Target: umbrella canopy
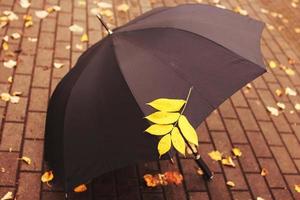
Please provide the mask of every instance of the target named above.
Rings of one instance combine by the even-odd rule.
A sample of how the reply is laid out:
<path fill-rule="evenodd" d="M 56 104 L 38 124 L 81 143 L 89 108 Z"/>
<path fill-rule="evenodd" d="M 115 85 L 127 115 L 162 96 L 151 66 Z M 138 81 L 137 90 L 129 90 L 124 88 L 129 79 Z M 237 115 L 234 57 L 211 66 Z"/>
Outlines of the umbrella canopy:
<path fill-rule="evenodd" d="M 62 177 L 67 191 L 108 171 L 141 161 L 158 159 L 157 144 L 157 138 L 143 132 L 149 125 L 143 117 L 154 111 L 146 103 L 158 98 L 168 98 L 185 99 L 190 87 L 194 88 L 186 107 L 185 114 L 193 126 L 197 127 L 213 110 L 240 88 L 266 71 L 260 50 L 260 39 L 264 24 L 255 20 L 226 10 L 204 5 L 195 5 L 190 4 L 169 8 L 158 8 L 142 15 L 125 25 L 116 29 L 109 35 L 94 45 L 81 55 L 76 64 L 57 86 L 50 100 L 47 114 L 45 142 L 45 158 L 57 176 Z"/>

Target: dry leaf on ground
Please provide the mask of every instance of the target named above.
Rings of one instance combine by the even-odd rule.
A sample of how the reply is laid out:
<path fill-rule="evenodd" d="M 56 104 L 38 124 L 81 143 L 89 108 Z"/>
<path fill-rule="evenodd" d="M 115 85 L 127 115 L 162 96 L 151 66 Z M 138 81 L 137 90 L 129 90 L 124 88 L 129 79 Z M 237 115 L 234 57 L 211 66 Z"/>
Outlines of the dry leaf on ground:
<path fill-rule="evenodd" d="M 49 181 L 53 180 L 54 176 L 52 171 L 46 171 L 41 177 L 41 181 L 44 183 L 51 182 Z"/>
<path fill-rule="evenodd" d="M 117 7 L 118 12 L 119 11 L 126 12 L 129 10 L 129 5 L 124 3 L 120 5 Z"/>
<path fill-rule="evenodd" d="M 228 166 L 235 167 L 236 166 L 231 157 L 232 156 L 225 156 L 227 157 L 222 159 L 222 164 Z"/>
<path fill-rule="evenodd" d="M 35 11 L 35 15 L 39 18 L 42 19 L 46 18 L 49 14 L 47 11 L 43 10 L 38 10 L 40 11 Z"/>
<path fill-rule="evenodd" d="M 78 33 L 83 33 L 84 29 L 80 26 L 76 24 L 74 24 L 70 26 L 69 29 L 71 32 Z"/>
<path fill-rule="evenodd" d="M 219 151 L 215 150 L 217 151 L 212 151 L 208 153 L 208 154 L 211 158 L 212 159 L 216 161 L 218 161 L 222 160 L 222 155 Z"/>
<path fill-rule="evenodd" d="M 85 184 L 82 184 L 74 188 L 74 192 L 79 193 L 87 191 L 87 188 Z"/>
<path fill-rule="evenodd" d="M 269 172 L 268 171 L 266 168 L 262 168 L 261 172 L 261 176 L 265 176 L 268 175 Z"/>
<path fill-rule="evenodd" d="M 231 187 L 235 187 L 235 183 L 232 181 L 227 181 L 226 184 L 227 185 Z"/>
<path fill-rule="evenodd" d="M 10 60 L 12 59 L 9 60 L 4 62 L 3 65 L 4 67 L 9 68 L 10 68 L 10 69 L 15 67 L 17 64 L 18 63 L 14 60 Z"/>
<path fill-rule="evenodd" d="M 26 156 L 22 156 L 22 157 L 18 159 L 21 160 L 25 162 L 26 164 L 30 165 L 31 163 L 31 159 L 30 158 Z"/>
<path fill-rule="evenodd" d="M 240 149 L 236 147 L 232 149 L 233 154 L 237 157 L 243 156 L 242 155 L 242 153 Z"/>
<path fill-rule="evenodd" d="M 294 90 L 288 87 L 286 87 L 285 92 L 286 95 L 292 96 L 296 96 L 297 94 L 298 93 Z"/>
<path fill-rule="evenodd" d="M 279 112 L 278 109 L 270 106 L 267 106 L 267 110 L 270 114 L 271 112 L 271 115 L 275 116 L 279 116 Z"/>
<path fill-rule="evenodd" d="M 3 200 L 13 200 L 14 199 L 13 194 L 13 193 L 9 191 L 10 192 L 8 192 L 0 199 Z"/>

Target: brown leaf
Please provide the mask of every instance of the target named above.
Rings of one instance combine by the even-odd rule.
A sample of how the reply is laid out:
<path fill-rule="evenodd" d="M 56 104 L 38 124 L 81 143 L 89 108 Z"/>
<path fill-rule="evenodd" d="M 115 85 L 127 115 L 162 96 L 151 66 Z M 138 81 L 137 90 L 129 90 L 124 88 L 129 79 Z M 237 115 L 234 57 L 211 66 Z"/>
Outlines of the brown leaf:
<path fill-rule="evenodd" d="M 261 176 L 265 176 L 268 175 L 269 172 L 268 171 L 266 168 L 262 168 L 261 172 Z"/>

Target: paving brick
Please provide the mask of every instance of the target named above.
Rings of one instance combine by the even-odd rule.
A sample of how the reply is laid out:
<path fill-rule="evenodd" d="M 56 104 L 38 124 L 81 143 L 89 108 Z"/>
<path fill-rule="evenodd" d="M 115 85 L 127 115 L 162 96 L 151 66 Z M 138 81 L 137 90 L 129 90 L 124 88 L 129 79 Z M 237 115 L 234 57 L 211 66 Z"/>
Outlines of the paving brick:
<path fill-rule="evenodd" d="M 270 120 L 269 114 L 267 112 L 263 104 L 258 100 L 248 100 L 250 106 L 253 111 L 254 117 L 255 115 L 256 120 Z"/>
<path fill-rule="evenodd" d="M 272 189 L 272 193 L 274 197 L 274 199 L 281 199 L 288 200 L 292 200 L 293 198 L 289 191 L 286 189 Z"/>
<path fill-rule="evenodd" d="M 38 53 L 37 51 L 36 64 L 37 66 L 50 67 L 52 66 L 52 62 L 53 50 L 45 49 L 39 49 Z"/>
<path fill-rule="evenodd" d="M 56 20 L 53 18 L 49 18 L 49 17 L 47 18 L 42 21 L 41 30 L 43 32 L 50 32 L 54 33 L 56 28 Z M 43 34 L 42 33 L 40 37 L 42 37 Z"/>
<path fill-rule="evenodd" d="M 142 198 L 143 196 L 143 200 L 163 200 L 164 198 L 162 193 L 143 193 Z"/>
<path fill-rule="evenodd" d="M 267 185 L 263 177 L 259 174 L 248 174 L 246 175 L 250 186 L 250 188 L 255 198 L 260 197 L 261 197 L 266 200 L 270 200 L 272 199 L 272 195 L 270 193 Z"/>
<path fill-rule="evenodd" d="M 0 93 L 8 93 L 10 88 L 10 85 L 8 84 L 1 84 L 0 82 Z M 6 106 L 7 103 L 1 100 L 0 101 L 0 106 Z"/>
<path fill-rule="evenodd" d="M 215 180 L 210 182 L 206 185 L 208 185 L 208 189 L 210 192 L 211 198 L 209 199 L 213 200 L 217 200 L 221 199 L 225 200 L 227 199 L 231 199 L 229 192 L 225 183 L 224 177 L 220 174 L 215 174 L 214 179 Z"/>
<path fill-rule="evenodd" d="M 31 158 L 32 163 L 29 165 L 23 162 L 21 166 L 21 170 L 40 171 L 42 170 L 42 166 L 43 148 L 43 141 L 27 140 L 24 141 L 23 150 L 23 156 L 27 156 L 27 157 Z"/>
<path fill-rule="evenodd" d="M 19 184 L 17 194 L 19 200 L 29 200 L 27 199 L 35 200 L 39 200 L 40 198 L 40 193 L 35 191 L 39 191 L 41 182 L 40 179 L 40 174 L 38 173 L 33 173 L 21 172 L 20 174 L 19 181 L 18 179 Z"/>
<path fill-rule="evenodd" d="M 17 169 L 18 165 L 18 161 L 19 155 L 18 153 L 14 153 L 0 152 L 0 168 L 4 168 L 5 172 L 0 172 L 0 190 L 2 186 L 15 186 L 16 182 Z M 2 197 L 1 194 L 0 196 Z"/>
<path fill-rule="evenodd" d="M 58 19 L 58 25 L 69 26 L 71 25 L 72 17 L 73 16 L 69 13 L 61 12 L 59 12 Z"/>
<path fill-rule="evenodd" d="M 31 111 L 45 111 L 47 110 L 48 96 L 48 89 L 32 88 L 31 91 L 30 99 L 29 108 Z"/>
<path fill-rule="evenodd" d="M 6 122 L 5 124 L 4 122 L 4 127 L 2 132 L 2 136 L 0 145 L 0 149 L 6 151 L 10 150 L 10 149 L 14 151 L 19 151 L 20 149 L 23 131 L 23 124 L 17 123 L 10 123 Z"/>
<path fill-rule="evenodd" d="M 252 198 L 251 199 L 251 194 L 247 191 L 234 191 L 232 192 L 233 198 L 233 199 L 238 200 L 251 200 Z"/>
<path fill-rule="evenodd" d="M 208 153 L 216 149 L 210 144 L 202 144 L 200 145 L 199 145 L 198 149 L 199 153 L 202 157 L 202 158 L 206 163 L 211 170 L 211 171 L 216 172 L 221 172 L 221 168 L 219 162 L 213 160 L 209 157 Z"/>
<path fill-rule="evenodd" d="M 70 66 L 69 60 L 61 59 L 55 59 L 56 60 L 54 62 L 58 63 L 62 63 L 64 64 L 62 68 L 56 69 L 58 68 L 53 68 L 53 74 L 52 76 L 56 78 L 62 78 L 69 72 Z"/>
<path fill-rule="evenodd" d="M 265 158 L 263 159 L 259 159 L 259 162 L 262 168 L 265 168 L 268 172 L 266 179 L 270 187 L 277 188 L 285 188 L 286 186 L 286 185 L 279 169 L 274 159 Z"/>
<path fill-rule="evenodd" d="M 266 142 L 270 145 L 282 145 L 282 142 L 279 135 L 272 122 L 259 122 L 260 127 L 265 138 L 266 138 Z"/>
<path fill-rule="evenodd" d="M 189 195 L 189 199 L 192 200 L 209 200 L 209 197 L 207 193 L 205 192 L 190 192 Z"/>
<path fill-rule="evenodd" d="M 206 126 L 205 122 L 202 122 L 197 129 L 196 129 L 200 144 L 202 142 L 210 142 L 210 136 L 209 136 L 210 134 Z"/>
<path fill-rule="evenodd" d="M 28 96 L 28 94 L 30 87 L 30 83 L 31 77 L 27 75 L 20 75 L 16 74 L 13 79 L 12 90 L 11 88 L 12 92 L 18 91 L 16 92 L 21 92 L 22 94 L 22 96 Z"/>
<path fill-rule="evenodd" d="M 34 76 L 32 84 L 33 87 L 49 87 L 50 81 L 50 77 L 51 69 L 49 69 L 53 66 L 48 67 L 50 68 L 42 67 L 36 67 L 34 70 Z"/>
<path fill-rule="evenodd" d="M 230 101 L 231 100 L 226 100 L 226 101 L 222 103 L 219 107 L 220 113 L 222 117 L 229 118 L 236 118 L 236 115 L 232 105 Z"/>
<path fill-rule="evenodd" d="M 300 181 L 300 177 L 299 174 L 297 175 L 285 175 L 285 179 L 287 180 L 289 187 L 292 192 L 295 199 L 300 199 L 300 193 L 299 193 L 295 191 L 295 186 L 297 183 L 298 185 Z"/>
<path fill-rule="evenodd" d="M 181 159 L 180 162 L 182 166 L 183 176 L 185 177 L 184 181 L 185 180 L 186 187 L 188 191 L 198 191 L 205 190 L 205 182 L 201 176 L 197 175 L 197 170 L 198 168 L 194 160 L 192 159 Z"/>
<path fill-rule="evenodd" d="M 41 32 L 40 34 L 40 38 L 41 38 L 39 42 L 39 49 L 43 48 L 47 48 L 50 49 L 54 47 L 54 35 L 55 37 L 54 33 L 45 32 Z"/>
<path fill-rule="evenodd" d="M 279 167 L 283 173 L 297 173 L 297 171 L 294 164 L 293 163 L 291 158 L 288 154 L 287 150 L 283 147 L 271 147 L 271 151 L 273 152 L 274 156 L 277 161 L 279 165 Z"/>
<path fill-rule="evenodd" d="M 294 158 L 300 158 L 300 146 L 299 142 L 295 136 L 294 134 L 282 134 L 282 138 L 289 152 L 293 159 Z"/>
<path fill-rule="evenodd" d="M 286 119 L 285 119 L 283 115 L 275 116 L 272 115 L 271 118 L 274 123 L 275 126 L 279 132 L 290 132 L 292 131 L 289 124 Z"/>
<path fill-rule="evenodd" d="M 64 199 L 65 197 L 64 193 L 52 192 L 43 192 L 42 195 L 41 200 L 55 200 Z"/>
<path fill-rule="evenodd" d="M 224 126 L 221 120 L 219 113 L 216 110 L 212 112 L 206 119 L 206 120 L 208 127 L 209 130 L 224 130 Z"/>
<path fill-rule="evenodd" d="M 251 130 L 249 131 L 253 130 L 251 131 L 259 130 L 258 126 L 250 110 L 245 108 L 237 108 L 237 111 L 242 124 L 245 130 Z"/>
<path fill-rule="evenodd" d="M 59 41 L 63 41 L 70 42 L 71 40 L 71 33 L 68 27 L 62 26 L 58 26 L 57 29 L 56 36 L 56 40 Z"/>
<path fill-rule="evenodd" d="M 248 106 L 246 101 L 244 97 L 240 91 L 238 91 L 233 95 L 231 97 L 232 101 L 234 106 L 239 107 L 246 107 Z"/>
<path fill-rule="evenodd" d="M 15 104 L 11 103 L 8 104 L 8 107 L 6 115 L 6 120 L 10 121 L 14 121 L 23 122 L 26 116 L 26 112 L 27 102 L 28 99 L 25 97 L 21 97 L 19 103 Z"/>
<path fill-rule="evenodd" d="M 248 131 L 246 132 L 251 144 L 253 147 L 255 153 L 257 157 L 271 157 L 271 154 L 265 141 L 261 132 Z"/>
<path fill-rule="evenodd" d="M 19 73 L 31 74 L 32 72 L 32 70 L 34 66 L 34 56 L 30 55 L 26 55 L 22 54 L 18 57 L 18 65 L 16 69 L 16 72 Z"/>
<path fill-rule="evenodd" d="M 239 159 L 244 172 L 260 172 L 260 170 L 258 164 L 252 151 L 249 145 L 236 145 L 236 147 L 237 147 L 241 150 L 243 154 Z"/>
<path fill-rule="evenodd" d="M 30 138 L 43 139 L 44 137 L 44 129 L 45 125 L 46 113 L 34 112 L 29 112 L 28 115 L 28 120 L 27 120 L 25 136 L 26 138 Z"/>

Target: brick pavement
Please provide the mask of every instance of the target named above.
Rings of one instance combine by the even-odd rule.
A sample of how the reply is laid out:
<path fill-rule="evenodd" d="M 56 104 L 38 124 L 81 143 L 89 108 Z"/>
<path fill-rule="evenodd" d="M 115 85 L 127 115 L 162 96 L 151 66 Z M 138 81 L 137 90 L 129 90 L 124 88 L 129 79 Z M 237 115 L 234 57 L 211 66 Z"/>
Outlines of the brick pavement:
<path fill-rule="evenodd" d="M 198 127 L 200 142 L 199 150 L 215 174 L 214 182 L 206 183 L 196 175 L 195 166 L 193 159 L 177 157 L 174 166 L 165 161 L 144 163 L 111 172 L 96 179 L 86 193 L 71 195 L 71 199 L 87 199 L 90 194 L 96 199 L 121 199 L 166 200 L 238 199 L 243 200 L 261 197 L 265 199 L 300 199 L 300 193 L 295 193 L 294 184 L 300 184 L 300 123 L 299 112 L 292 107 L 300 101 L 300 95 L 278 97 L 275 93 L 276 89 L 290 87 L 300 92 L 300 34 L 293 29 L 300 26 L 300 8 L 294 8 L 289 0 L 283 1 L 261 0 L 220 0 L 221 4 L 230 9 L 240 7 L 246 10 L 251 17 L 261 20 L 270 25 L 264 31 L 261 45 L 265 61 L 274 60 L 294 69 L 297 74 L 290 76 L 278 67 L 270 69 L 268 73 L 252 82 L 252 89 L 243 88 L 226 101 Z M 76 0 L 32 0 L 30 8 L 26 9 L 20 7 L 16 0 L 0 0 L 0 11 L 12 10 L 20 16 L 27 14 L 34 14 L 34 11 L 44 9 L 51 5 L 61 5 L 62 11 L 53 13 L 43 20 L 34 19 L 34 25 L 30 28 L 25 28 L 22 20 L 14 21 L 0 31 L 0 37 L 16 32 L 22 33 L 22 38 L 9 42 L 11 50 L 22 49 L 21 53 L 14 56 L 18 63 L 17 68 L 9 69 L 0 66 L 0 93 L 7 92 L 22 91 L 22 97 L 18 104 L 6 103 L 0 100 L 0 167 L 6 170 L 0 173 L 0 198 L 8 191 L 12 191 L 18 200 L 54 200 L 65 199 L 61 186 L 55 185 L 51 187 L 40 183 L 40 177 L 45 167 L 42 162 L 45 114 L 49 96 L 59 81 L 75 63 L 81 52 L 104 36 L 104 31 L 97 20 L 90 11 L 95 5 L 93 0 L 87 0 L 85 5 Z M 111 25 L 118 26 L 155 7 L 164 6 L 173 6 L 184 3 L 196 3 L 192 0 L 108 0 L 113 6 L 114 15 Z M 184 181 L 183 185 L 151 189 L 144 187 L 141 178 L 145 173 L 153 173 L 177 168 L 184 174 Z M 215 149 L 229 153 L 232 147 L 239 147 L 244 155 L 236 161 L 236 168 L 223 166 L 209 158 L 207 153 Z M 76 44 L 81 44 L 80 35 L 69 32 L 68 27 L 75 23 L 83 26 L 89 35 L 89 42 L 83 45 L 83 50 L 76 48 Z M 275 106 L 278 101 L 284 102 L 287 108 L 277 117 L 269 114 L 266 110 L 266 106 Z M 116 7 L 123 3 L 129 4 L 131 9 L 126 13 L 118 12 Z M 32 164 L 28 165 L 16 159 L 24 155 L 32 158 Z M 61 62 L 65 64 L 62 69 L 52 68 L 54 62 Z M 232 180 L 237 185 L 231 189 L 225 184 L 227 180 Z M 262 168 L 266 168 L 270 173 L 264 177 L 260 175 Z M 27 37 L 38 38 L 36 43 L 28 41 Z M 5 52 L 1 51 L 0 60 L 3 60 Z M 7 81 L 9 76 L 13 77 L 12 84 Z M 295 59 L 296 64 L 289 62 L 289 58 Z M 203 0 L 202 3 L 212 3 L 213 1 Z M 267 9 L 271 12 L 267 14 L 261 8 Z M 70 49 L 65 49 L 66 45 L 70 45 Z"/>

